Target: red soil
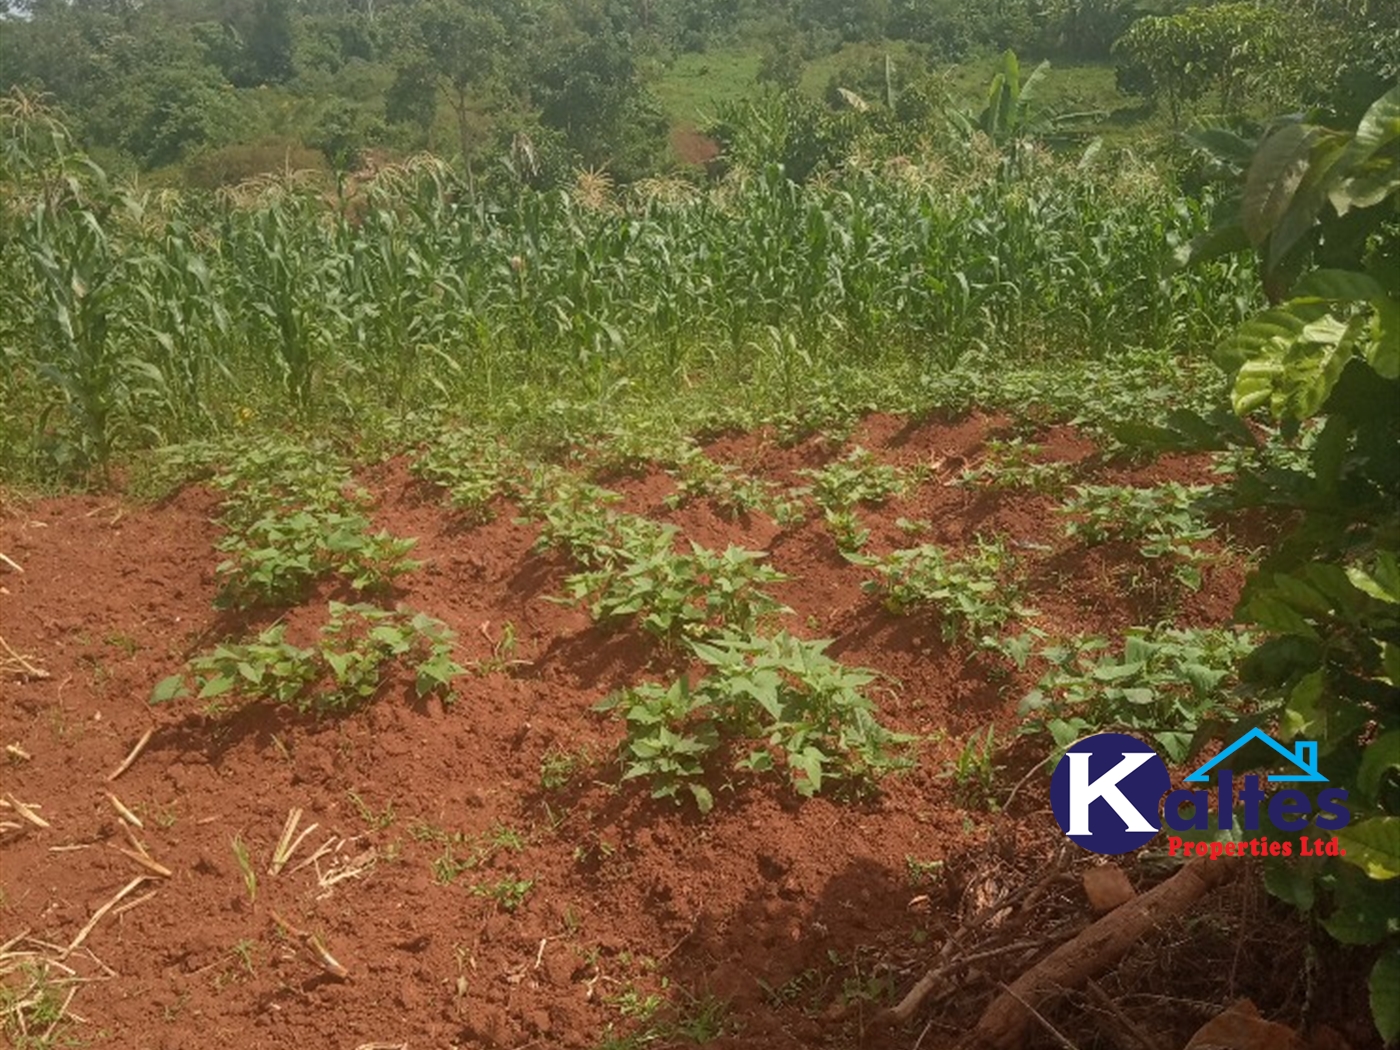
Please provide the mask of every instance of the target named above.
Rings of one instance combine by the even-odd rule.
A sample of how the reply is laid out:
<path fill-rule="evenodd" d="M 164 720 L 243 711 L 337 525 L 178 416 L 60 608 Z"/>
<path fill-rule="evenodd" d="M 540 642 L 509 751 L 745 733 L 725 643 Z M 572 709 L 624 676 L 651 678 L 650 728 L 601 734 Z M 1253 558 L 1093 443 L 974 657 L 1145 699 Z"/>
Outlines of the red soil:
<path fill-rule="evenodd" d="M 702 134 L 691 125 L 683 124 L 671 128 L 670 136 L 671 148 L 680 162 L 688 165 L 703 166 L 718 157 L 720 150 L 718 143 L 711 138 Z"/>
<path fill-rule="evenodd" d="M 892 618 L 859 589 L 863 574 L 842 559 L 820 520 L 783 531 L 762 516 L 733 523 L 703 504 L 666 512 L 670 480 L 660 473 L 620 485 L 630 506 L 673 521 L 699 543 L 763 548 L 792 580 L 778 588 L 794 633 L 833 638 L 832 655 L 882 672 L 882 716 L 899 730 L 932 735 L 912 773 L 888 781 L 880 798 L 858 804 L 800 799 L 765 782 L 724 782 L 708 819 L 622 784 L 606 761 L 620 729 L 590 707 L 614 688 L 664 674 L 664 663 L 640 636 L 596 630 L 583 612 L 548 601 L 568 570 L 559 560 L 529 553 L 535 533 L 503 505 L 495 522 L 466 531 L 394 461 L 364 476 L 379 498 L 378 525 L 419 540 L 401 600 L 445 621 L 459 634 L 459 662 L 489 661 L 508 624 L 516 635 L 515 664 L 462 678 L 453 705 L 414 703 L 397 687 L 355 715 L 317 720 L 258 705 L 212 720 L 190 703 L 150 708 L 150 688 L 214 638 L 214 499 L 194 488 L 155 508 L 90 497 L 40 500 L 0 514 L 0 549 L 25 570 L 0 574 L 0 635 L 51 675 L 41 680 L 1 679 L 0 736 L 33 756 L 5 767 L 3 792 L 39 809 L 52 828 L 4 833 L 0 943 L 21 932 L 62 946 L 141 869 L 114 847 L 126 844 L 106 790 L 143 817 L 149 853 L 175 873 L 138 888 L 155 896 L 103 918 L 67 964 L 94 980 L 76 993 L 77 1035 L 103 1046 L 170 1048 L 217 1046 L 342 1050 L 375 1040 L 421 1047 L 584 1047 L 636 1025 L 623 1016 L 628 994 L 713 995 L 728 1001 L 728 1037 L 711 1045 L 741 1047 L 909 1047 L 911 1032 L 875 1033 L 867 1024 L 877 1006 L 852 992 L 875 982 L 902 994 L 956 916 L 971 857 L 1015 851 L 1033 863 L 1059 839 L 1040 801 L 1010 817 L 964 807 L 941 772 L 967 735 L 992 723 L 1008 735 L 1029 680 L 943 639 L 930 617 Z M 854 438 L 890 462 L 936 464 L 935 479 L 886 507 L 861 510 L 876 552 L 907 544 L 894 519 L 927 518 L 927 541 L 959 546 L 993 530 L 1047 550 L 1023 549 L 1041 625 L 1059 634 L 1111 631 L 1164 618 L 1195 626 L 1227 621 L 1243 578 L 1239 560 L 1224 555 L 1194 596 L 1145 570 L 1132 550 L 1071 546 L 1045 497 L 944 485 L 1004 421 L 985 417 L 919 427 L 876 416 Z M 1203 480 L 1205 460 L 1174 456 L 1144 468 L 1100 465 L 1090 442 L 1059 429 L 1043 437 L 1046 453 L 1111 480 Z M 715 442 L 709 454 L 785 483 L 831 454 L 813 441 L 790 450 L 751 435 Z M 503 826 L 521 833 L 523 850 L 502 849 L 448 886 L 432 877 L 447 835 L 484 836 Z M 334 835 L 345 843 L 312 867 L 265 874 L 285 817 L 293 806 L 318 824 L 292 864 Z M 948 861 L 930 910 L 911 913 L 908 858 Z M 337 981 L 276 927 L 271 915 L 318 935 L 351 976 Z M 542 761 L 586 747 L 593 764 L 562 789 L 541 786 Z M 534 882 L 513 914 L 468 888 L 510 877 Z M 322 888 L 316 873 L 372 848 L 376 860 L 364 874 Z M 250 848 L 259 878 L 252 901 L 230 845 L 236 835 Z M 115 784 L 105 779 L 149 727 L 151 744 Z M 324 614 L 325 593 L 292 614 L 294 631 Z"/>

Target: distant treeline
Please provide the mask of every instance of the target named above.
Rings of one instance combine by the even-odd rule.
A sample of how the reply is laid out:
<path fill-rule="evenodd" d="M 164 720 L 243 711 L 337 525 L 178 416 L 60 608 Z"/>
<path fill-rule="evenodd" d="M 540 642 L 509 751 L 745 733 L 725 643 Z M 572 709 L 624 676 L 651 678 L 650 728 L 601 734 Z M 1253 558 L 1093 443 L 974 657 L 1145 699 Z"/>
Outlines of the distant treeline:
<path fill-rule="evenodd" d="M 51 96 L 85 147 L 112 170 L 160 172 L 169 180 L 216 186 L 269 168 L 319 166 L 348 171 L 374 149 L 397 155 L 423 148 L 467 161 L 524 150 L 523 162 L 542 173 L 601 167 L 623 182 L 666 168 L 669 122 L 651 88 L 673 57 L 686 52 L 739 47 L 764 54 L 755 91 L 790 89 L 804 60 L 856 41 L 900 41 L 915 45 L 929 67 L 1011 48 L 1024 57 L 1118 61 L 1121 85 L 1172 112 L 1217 88 L 1226 109 L 1260 89 L 1307 102 L 1374 97 L 1376 83 L 1396 76 L 1400 7 L 1394 0 L 1262 0 L 1192 7 L 1174 0 L 501 0 L 0 0 L 0 92 L 16 88 Z M 1141 36 L 1136 54 L 1117 45 L 1144 21 L 1166 32 Z"/>

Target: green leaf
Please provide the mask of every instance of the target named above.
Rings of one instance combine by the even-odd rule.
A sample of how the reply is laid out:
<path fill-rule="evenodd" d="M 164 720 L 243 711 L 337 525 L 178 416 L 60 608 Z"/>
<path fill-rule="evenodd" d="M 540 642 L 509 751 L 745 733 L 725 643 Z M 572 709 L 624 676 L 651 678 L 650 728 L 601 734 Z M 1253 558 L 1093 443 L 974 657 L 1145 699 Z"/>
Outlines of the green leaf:
<path fill-rule="evenodd" d="M 1247 173 L 1241 209 L 1242 225 L 1251 242 L 1257 246 L 1262 246 L 1288 207 L 1296 190 L 1308 171 L 1313 145 L 1323 133 L 1319 128 L 1301 124 L 1289 124 L 1270 135 L 1257 151 Z"/>
<path fill-rule="evenodd" d="M 1293 857 L 1287 858 L 1271 858 L 1265 864 L 1265 888 L 1274 896 L 1292 905 L 1305 914 L 1311 910 L 1315 900 L 1315 866 Z"/>
<path fill-rule="evenodd" d="M 1343 865 L 1337 872 L 1331 895 L 1334 910 L 1321 922 L 1329 934 L 1342 943 L 1357 945 L 1377 944 L 1400 929 L 1400 916 L 1397 912 L 1396 897 L 1392 887 L 1367 877 L 1356 868 Z"/>
<path fill-rule="evenodd" d="M 1360 867 L 1373 880 L 1387 880 L 1400 876 L 1400 817 L 1384 816 L 1370 818 L 1350 825 L 1338 832 L 1337 836 L 1348 862 Z"/>
<path fill-rule="evenodd" d="M 694 798 L 701 814 L 707 814 L 712 810 L 714 803 L 713 794 L 704 786 L 699 784 L 692 783 L 685 785 Z"/>
<path fill-rule="evenodd" d="M 1375 564 L 1368 573 L 1357 567 L 1349 567 L 1346 571 L 1347 578 L 1355 587 L 1373 598 L 1389 604 L 1400 604 L 1400 561 L 1393 552 L 1380 551 Z"/>
<path fill-rule="evenodd" d="M 1371 971 L 1369 982 L 1370 1007 L 1376 1027 L 1383 1041 L 1388 1045 L 1400 1037 L 1400 947 L 1391 947 L 1378 958 Z"/>
<path fill-rule="evenodd" d="M 150 699 L 151 705 L 169 702 L 187 695 L 184 677 L 181 673 L 163 678 L 153 689 Z"/>
<path fill-rule="evenodd" d="M 230 677 L 223 675 L 216 675 L 205 682 L 198 695 L 198 699 L 211 699 L 225 694 L 231 691 L 234 685 L 234 680 Z"/>
<path fill-rule="evenodd" d="M 1392 769 L 1400 769 L 1400 729 L 1387 731 L 1371 742 L 1365 749 L 1357 775 L 1357 787 L 1370 801 L 1375 799 L 1385 774 Z"/>
<path fill-rule="evenodd" d="M 1296 298 L 1314 298 L 1322 300 L 1348 302 L 1373 301 L 1388 298 L 1387 290 L 1376 279 L 1367 274 L 1358 271 L 1337 269 L 1320 269 L 1311 272 L 1299 281 L 1292 294 Z"/>
<path fill-rule="evenodd" d="M 1353 167 L 1367 161 L 1388 144 L 1400 137 L 1400 86 L 1395 86 L 1374 102 L 1362 118 L 1348 150 L 1347 163 Z"/>

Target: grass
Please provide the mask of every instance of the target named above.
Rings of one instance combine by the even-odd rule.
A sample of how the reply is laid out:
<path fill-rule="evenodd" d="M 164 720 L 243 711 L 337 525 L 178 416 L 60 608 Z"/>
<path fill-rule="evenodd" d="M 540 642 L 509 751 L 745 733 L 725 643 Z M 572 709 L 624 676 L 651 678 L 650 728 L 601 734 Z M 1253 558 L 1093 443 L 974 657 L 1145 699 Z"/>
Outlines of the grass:
<path fill-rule="evenodd" d="M 699 126 L 722 106 L 751 96 L 762 90 L 756 79 L 764 56 L 762 47 L 730 47 L 677 55 L 669 64 L 658 70 L 651 86 L 672 125 Z M 1050 75 L 1039 81 L 1036 104 L 1051 112 L 1099 111 L 1111 116 L 1110 131 L 1133 128 L 1133 120 L 1123 112 L 1135 112 L 1139 104 L 1118 90 L 1113 64 L 1105 63 L 1054 63 Z M 831 52 L 814 56 L 803 67 L 801 90 L 814 97 L 821 97 L 834 76 L 840 82 L 848 71 L 879 68 L 888 53 L 900 79 L 919 77 L 928 67 L 916 47 L 904 41 L 867 41 L 846 43 Z M 984 104 L 988 82 L 1000 69 L 1000 56 L 987 54 L 931 70 L 942 80 L 951 99 L 971 109 Z M 1133 129 L 1133 137 L 1141 138 L 1141 130 Z"/>
<path fill-rule="evenodd" d="M 55 976 L 54 968 L 47 961 L 24 961 L 13 967 L 7 965 L 4 970 L 5 981 L 0 984 L 0 1031 L 14 1050 L 57 1050 L 88 1045 L 73 1033 L 69 1008 L 81 982 L 73 978 Z"/>
<path fill-rule="evenodd" d="M 756 78 L 761 62 L 761 53 L 753 49 L 730 48 L 678 55 L 651 86 L 672 125 L 699 125 L 715 114 L 721 105 L 742 99 L 756 90 Z"/>

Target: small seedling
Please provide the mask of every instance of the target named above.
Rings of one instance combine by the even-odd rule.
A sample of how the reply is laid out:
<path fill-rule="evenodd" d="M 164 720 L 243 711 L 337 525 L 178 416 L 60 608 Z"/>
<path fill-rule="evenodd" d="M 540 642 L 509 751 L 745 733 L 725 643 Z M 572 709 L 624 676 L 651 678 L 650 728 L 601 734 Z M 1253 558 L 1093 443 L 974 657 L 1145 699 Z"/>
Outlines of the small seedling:
<path fill-rule="evenodd" d="M 552 746 L 541 759 L 540 785 L 547 790 L 557 790 L 565 786 L 582 770 L 587 768 L 592 762 L 592 755 L 585 745 L 573 751 L 567 751 Z"/>
<path fill-rule="evenodd" d="M 496 902 L 501 909 L 507 912 L 514 912 L 519 908 L 534 885 L 534 880 L 504 877 L 494 883 L 473 885 L 469 890 L 473 895 L 488 898 Z"/>
<path fill-rule="evenodd" d="M 243 881 L 251 903 L 256 903 L 258 880 L 249 849 L 238 834 L 232 840 L 232 849 L 242 875 Z"/>

